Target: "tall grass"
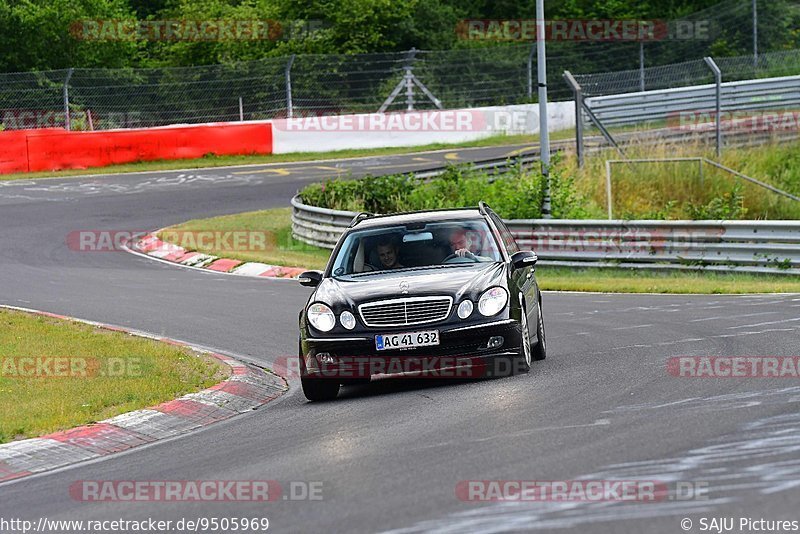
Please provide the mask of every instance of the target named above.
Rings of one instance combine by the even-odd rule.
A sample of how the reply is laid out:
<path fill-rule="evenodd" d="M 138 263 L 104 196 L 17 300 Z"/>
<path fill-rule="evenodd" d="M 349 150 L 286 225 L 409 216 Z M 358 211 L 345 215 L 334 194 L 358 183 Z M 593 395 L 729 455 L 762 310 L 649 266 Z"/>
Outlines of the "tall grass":
<path fill-rule="evenodd" d="M 612 203 L 615 218 L 635 219 L 800 219 L 800 202 L 793 201 L 714 167 L 704 164 L 701 172 L 698 162 L 652 162 L 648 163 L 618 163 L 612 165 Z M 749 148 L 727 149 L 719 162 L 732 169 L 800 196 L 800 143 Z M 606 195 L 606 159 L 623 159 L 615 150 L 609 149 L 592 155 L 586 159 L 586 166 L 579 170 L 575 156 L 565 156 L 563 173 L 574 176 L 577 193 L 586 197 L 595 209 L 599 207 L 605 217 Z M 697 144 L 674 145 L 665 143 L 653 145 L 630 145 L 624 148 L 629 159 L 649 159 L 684 157 L 704 157 L 717 161 L 714 152 L 707 145 Z"/>

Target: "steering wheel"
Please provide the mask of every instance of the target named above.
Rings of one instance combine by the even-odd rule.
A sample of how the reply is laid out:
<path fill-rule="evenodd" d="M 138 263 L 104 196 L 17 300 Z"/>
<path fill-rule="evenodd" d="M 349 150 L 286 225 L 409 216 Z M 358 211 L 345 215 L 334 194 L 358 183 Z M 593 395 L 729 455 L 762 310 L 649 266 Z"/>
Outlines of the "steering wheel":
<path fill-rule="evenodd" d="M 441 264 L 454 263 L 468 263 L 466 262 L 474 263 L 478 261 L 471 252 L 467 254 L 469 255 L 464 256 L 460 256 L 457 254 L 451 254 L 442 260 Z M 456 259 L 458 261 L 452 261 Z"/>

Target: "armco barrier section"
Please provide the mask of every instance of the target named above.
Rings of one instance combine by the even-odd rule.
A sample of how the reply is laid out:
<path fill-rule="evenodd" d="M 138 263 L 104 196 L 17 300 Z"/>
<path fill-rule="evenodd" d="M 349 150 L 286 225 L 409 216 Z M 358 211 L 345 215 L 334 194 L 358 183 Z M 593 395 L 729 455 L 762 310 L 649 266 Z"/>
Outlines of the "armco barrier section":
<path fill-rule="evenodd" d="M 800 275 L 800 221 L 653 221 L 532 219 L 505 221 L 521 248 L 535 250 L 544 265 L 586 266 L 619 266 L 664 269 L 698 269 L 759 272 Z M 292 201 L 292 230 L 294 237 L 306 243 L 331 249 L 357 213 L 306 206 L 297 195 Z"/>
<path fill-rule="evenodd" d="M 605 126 L 629 125 L 650 121 L 665 121 L 674 122 L 671 126 L 688 132 L 698 121 L 698 117 L 689 116 L 687 125 L 681 124 L 681 112 L 705 112 L 708 116 L 705 121 L 713 122 L 716 88 L 714 84 L 693 86 L 586 98 L 586 103 Z M 800 107 L 800 76 L 772 78 L 721 83 L 721 108 L 724 114 L 760 110 L 793 109 Z M 780 119 L 776 117 L 775 129 L 787 128 L 779 123 Z M 797 123 L 787 129 L 797 130 Z"/>
<path fill-rule="evenodd" d="M 201 157 L 208 154 L 223 155 L 272 154 L 272 125 L 268 122 L 252 122 L 243 124 L 231 123 L 188 125 L 143 129 L 112 130 L 89 132 L 70 132 L 58 129 L 0 132 L 0 173 L 35 171 L 51 171 L 65 169 L 80 169 L 141 161 L 185 159 Z"/>

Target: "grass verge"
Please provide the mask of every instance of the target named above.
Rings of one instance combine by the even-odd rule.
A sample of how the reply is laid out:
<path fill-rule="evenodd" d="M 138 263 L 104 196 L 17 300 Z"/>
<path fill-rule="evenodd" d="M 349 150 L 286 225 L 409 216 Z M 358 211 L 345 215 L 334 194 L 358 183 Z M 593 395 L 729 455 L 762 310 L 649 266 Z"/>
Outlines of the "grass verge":
<path fill-rule="evenodd" d="M 105 419 L 126 412 L 154 405 L 218 383 L 228 376 L 228 369 L 211 357 L 198 357 L 188 349 L 77 323 L 8 310 L 0 309 L 0 443 L 37 436 Z"/>
<path fill-rule="evenodd" d="M 782 275 L 685 271 L 654 272 L 629 269 L 604 269 L 596 268 L 572 269 L 542 266 L 537 268 L 537 278 L 542 289 L 547 290 L 625 293 L 706 294 L 792 293 L 800 293 L 800 278 Z"/>
<path fill-rule="evenodd" d="M 777 275 L 737 274 L 688 271 L 664 272 L 641 271 L 630 269 L 573 269 L 549 267 L 538 267 L 537 276 L 542 288 L 548 290 L 648 293 L 751 293 L 800 292 L 800 278 Z M 164 235 L 170 232 L 202 232 L 252 231 L 268 233 L 272 238 L 266 241 L 271 245 L 262 250 L 255 250 L 228 252 L 210 247 L 197 249 L 202 252 L 249 261 L 255 261 L 277 265 L 323 269 L 331 251 L 308 245 L 293 239 L 291 235 L 291 208 L 280 208 L 190 221 L 165 229 Z"/>
<path fill-rule="evenodd" d="M 0 174 L 0 181 L 27 179 L 56 178 L 94 174 L 118 174 L 122 173 L 217 167 L 242 165 L 265 164 L 302 161 L 307 161 L 404 154 L 423 151 L 477 147 L 511 145 L 538 142 L 538 135 L 496 135 L 479 140 L 453 144 L 439 143 L 410 147 L 400 147 L 373 149 L 356 149 L 311 153 L 307 152 L 282 154 L 230 156 L 207 155 L 201 158 L 190 159 L 150 161 L 83 169 L 26 173 Z M 553 138 L 570 138 L 573 134 L 571 129 L 554 133 Z"/>
<path fill-rule="evenodd" d="M 205 219 L 191 220 L 165 229 L 158 234 L 160 238 L 191 250 L 218 256 L 238 259 L 243 261 L 262 262 L 267 264 L 318 269 L 324 269 L 331 251 L 309 245 L 293 238 L 291 232 L 291 208 L 287 207 L 222 216 Z M 266 235 L 263 246 L 258 243 L 254 246 L 244 246 L 231 251 L 219 248 L 219 244 L 215 242 L 204 244 L 200 238 L 192 247 L 192 240 L 184 239 L 208 232 L 251 232 L 260 236 Z M 177 240 L 172 236 L 179 236 Z"/>

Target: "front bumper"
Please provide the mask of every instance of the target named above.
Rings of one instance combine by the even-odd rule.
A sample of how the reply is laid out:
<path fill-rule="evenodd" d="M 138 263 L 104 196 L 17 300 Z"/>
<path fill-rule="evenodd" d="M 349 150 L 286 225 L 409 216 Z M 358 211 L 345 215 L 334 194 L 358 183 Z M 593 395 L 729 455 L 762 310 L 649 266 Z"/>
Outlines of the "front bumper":
<path fill-rule="evenodd" d="M 376 332 L 371 335 L 364 335 L 318 338 L 308 337 L 304 339 L 301 346 L 306 376 L 346 380 L 363 379 L 386 376 L 421 376 L 447 378 L 470 378 L 486 376 L 498 360 L 506 361 L 520 352 L 521 328 L 519 321 L 506 319 L 468 326 L 452 325 L 423 327 L 416 330 L 439 330 L 440 345 L 410 349 L 376 351 L 375 334 L 391 333 L 386 331 Z M 498 336 L 503 338 L 502 344 L 493 348 L 487 348 L 489 339 Z M 412 327 L 403 331 L 413 331 Z"/>

